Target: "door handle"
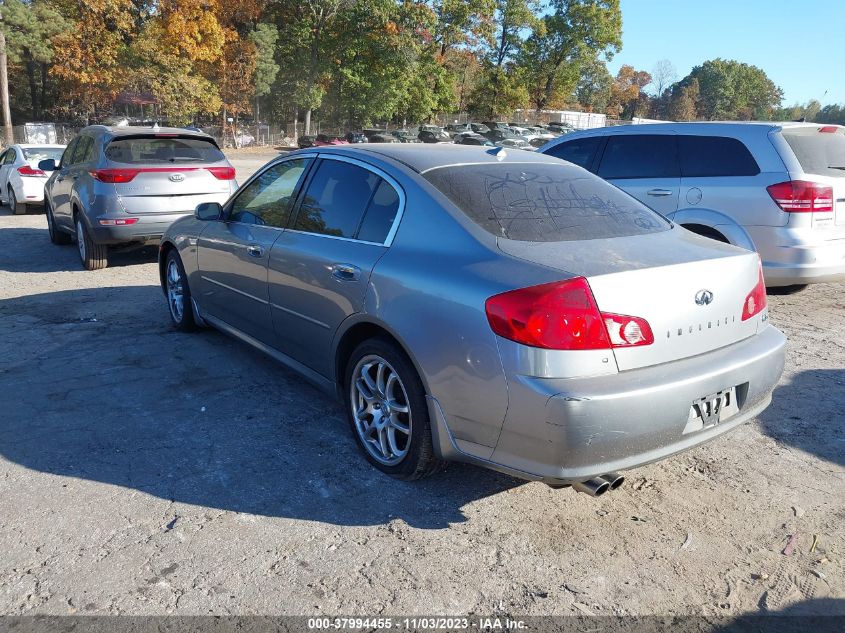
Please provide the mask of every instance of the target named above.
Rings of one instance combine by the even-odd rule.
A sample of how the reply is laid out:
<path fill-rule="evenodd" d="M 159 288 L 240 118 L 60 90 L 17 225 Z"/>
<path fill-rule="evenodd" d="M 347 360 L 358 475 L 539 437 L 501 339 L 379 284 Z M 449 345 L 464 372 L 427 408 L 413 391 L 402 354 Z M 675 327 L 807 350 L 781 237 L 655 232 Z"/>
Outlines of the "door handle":
<path fill-rule="evenodd" d="M 357 280 L 360 272 L 359 268 L 350 264 L 334 264 L 331 268 L 332 276 L 337 279 L 343 281 L 353 281 Z"/>
<path fill-rule="evenodd" d="M 263 248 L 258 245 L 252 244 L 246 247 L 247 253 L 251 256 L 257 258 L 263 256 Z"/>
<path fill-rule="evenodd" d="M 674 192 L 672 190 L 664 189 L 654 189 L 647 191 L 647 195 L 652 196 L 659 197 L 663 197 L 673 195 Z"/>

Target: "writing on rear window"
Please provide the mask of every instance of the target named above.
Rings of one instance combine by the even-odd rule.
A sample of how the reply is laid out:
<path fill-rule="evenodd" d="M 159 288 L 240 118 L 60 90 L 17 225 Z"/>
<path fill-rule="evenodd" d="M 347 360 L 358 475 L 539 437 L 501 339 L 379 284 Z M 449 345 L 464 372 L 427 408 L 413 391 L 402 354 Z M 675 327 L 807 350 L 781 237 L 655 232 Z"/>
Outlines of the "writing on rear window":
<path fill-rule="evenodd" d="M 633 198 L 598 178 L 574 167 L 551 164 L 501 164 L 497 165 L 468 165 L 432 169 L 424 176 L 474 222 L 496 236 L 523 241 L 548 242 L 607 238 L 645 234 L 666 230 L 671 227 L 668 221 Z"/>

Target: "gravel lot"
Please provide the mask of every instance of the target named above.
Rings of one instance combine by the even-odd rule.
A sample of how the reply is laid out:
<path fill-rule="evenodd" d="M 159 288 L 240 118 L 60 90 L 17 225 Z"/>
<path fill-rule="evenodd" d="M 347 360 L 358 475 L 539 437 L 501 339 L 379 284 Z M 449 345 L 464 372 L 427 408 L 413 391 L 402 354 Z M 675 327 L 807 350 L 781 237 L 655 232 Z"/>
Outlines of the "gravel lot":
<path fill-rule="evenodd" d="M 0 218 L 0 614 L 512 614 L 691 614 L 712 616 L 790 609 L 845 611 L 845 430 L 845 302 L 842 284 L 817 285 L 797 294 L 769 297 L 773 322 L 790 336 L 787 369 L 772 405 L 762 417 L 719 440 L 664 462 L 627 473 L 627 484 L 599 500 L 459 464 L 420 483 L 399 483 L 376 472 L 359 454 L 338 405 L 265 356 L 212 330 L 184 336 L 171 330 L 157 279 L 154 249 L 116 256 L 111 268 L 93 273 L 81 270 L 74 247 L 51 246 L 42 213 L 14 216 L 3 207 Z M 273 155 L 252 152 L 234 158 L 241 180 Z M 782 554 L 790 535 L 796 535 L 792 557 Z"/>

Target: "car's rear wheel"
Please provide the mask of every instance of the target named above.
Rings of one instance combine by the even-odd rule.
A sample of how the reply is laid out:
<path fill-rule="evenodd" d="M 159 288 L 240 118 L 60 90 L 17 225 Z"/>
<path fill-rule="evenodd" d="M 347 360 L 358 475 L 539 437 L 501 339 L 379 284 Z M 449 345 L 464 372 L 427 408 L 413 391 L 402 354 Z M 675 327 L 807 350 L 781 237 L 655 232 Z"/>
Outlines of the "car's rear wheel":
<path fill-rule="evenodd" d="M 363 341 L 353 352 L 348 361 L 345 374 L 346 407 L 353 435 L 370 463 L 383 472 L 399 479 L 410 480 L 422 478 L 437 470 L 439 461 L 434 454 L 430 422 L 424 388 L 415 368 L 405 354 L 389 341 L 379 338 Z"/>
<path fill-rule="evenodd" d="M 18 214 L 25 214 L 27 209 L 26 204 L 18 202 L 13 188 L 10 186 L 8 190 L 8 196 L 9 206 L 13 213 Z"/>
<path fill-rule="evenodd" d="M 98 244 L 93 241 L 82 218 L 78 215 L 76 219 L 76 236 L 79 255 L 84 267 L 88 270 L 96 270 L 108 267 L 108 247 L 102 244 Z"/>
<path fill-rule="evenodd" d="M 55 219 L 49 202 L 45 199 L 45 215 L 47 220 L 49 237 L 52 243 L 58 245 L 67 245 L 71 243 L 71 236 L 67 233 L 60 230 L 56 225 Z"/>
<path fill-rule="evenodd" d="M 196 326 L 192 308 L 190 289 L 181 259 L 175 250 L 171 250 L 168 254 L 165 263 L 164 289 L 167 298 L 170 316 L 174 327 L 180 331 L 187 332 L 195 330 Z"/>

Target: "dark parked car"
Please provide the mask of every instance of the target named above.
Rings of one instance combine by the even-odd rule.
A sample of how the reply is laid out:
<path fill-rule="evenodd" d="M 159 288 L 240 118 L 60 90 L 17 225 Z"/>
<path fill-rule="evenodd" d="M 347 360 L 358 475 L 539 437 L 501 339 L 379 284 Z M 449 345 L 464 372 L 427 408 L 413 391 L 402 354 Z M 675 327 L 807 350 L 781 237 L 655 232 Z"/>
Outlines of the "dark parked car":
<path fill-rule="evenodd" d="M 368 142 L 367 136 L 362 132 L 350 132 L 346 134 L 345 139 L 350 144 L 364 143 Z"/>
<path fill-rule="evenodd" d="M 298 143 L 299 148 L 303 149 L 315 146 L 316 136 L 310 135 L 305 136 L 300 136 Z"/>
<path fill-rule="evenodd" d="M 458 134 L 453 141 L 457 144 L 483 146 L 493 146 L 493 143 L 482 135 L 471 132 Z"/>
<path fill-rule="evenodd" d="M 314 142 L 314 146 L 319 147 L 341 145 L 349 144 L 347 141 L 335 135 L 322 134 L 318 134 Z"/>
<path fill-rule="evenodd" d="M 391 134 L 402 143 L 422 143 L 419 139 L 417 134 L 409 130 L 395 130 Z"/>
<path fill-rule="evenodd" d="M 374 143 L 400 143 L 400 140 L 391 134 L 387 133 L 380 133 L 378 134 L 374 134 L 369 137 L 369 142 Z"/>
<path fill-rule="evenodd" d="M 419 140 L 425 143 L 446 143 L 451 142 L 452 138 L 450 135 L 441 129 L 434 130 L 426 128 L 427 129 L 421 129 L 418 135 Z"/>

